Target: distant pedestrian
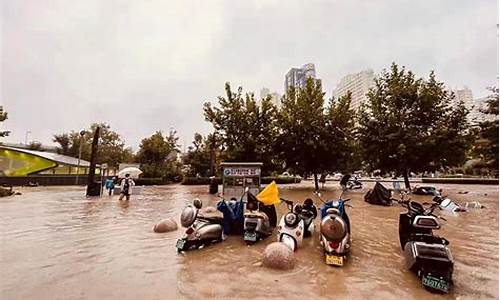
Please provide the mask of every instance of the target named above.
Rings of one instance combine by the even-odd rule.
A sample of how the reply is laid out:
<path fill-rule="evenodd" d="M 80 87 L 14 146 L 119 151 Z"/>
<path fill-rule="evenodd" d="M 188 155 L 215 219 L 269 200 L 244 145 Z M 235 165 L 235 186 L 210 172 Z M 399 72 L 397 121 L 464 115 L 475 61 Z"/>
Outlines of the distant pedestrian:
<path fill-rule="evenodd" d="M 124 179 L 122 179 L 121 184 L 121 190 L 119 200 L 122 200 L 125 195 L 127 201 L 128 200 L 130 199 L 131 190 L 133 185 L 134 187 L 135 183 L 130 177 L 130 174 L 126 174 Z"/>
<path fill-rule="evenodd" d="M 105 187 L 109 192 L 109 196 L 113 195 L 114 188 L 115 184 L 116 177 L 112 177 L 114 178 L 110 178 L 106 179 L 105 183 Z"/>

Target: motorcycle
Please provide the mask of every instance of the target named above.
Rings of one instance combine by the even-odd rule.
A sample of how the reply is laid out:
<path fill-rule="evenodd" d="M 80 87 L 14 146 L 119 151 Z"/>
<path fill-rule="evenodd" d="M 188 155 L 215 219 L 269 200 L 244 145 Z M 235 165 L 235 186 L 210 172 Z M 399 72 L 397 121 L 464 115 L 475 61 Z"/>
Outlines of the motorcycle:
<path fill-rule="evenodd" d="M 247 245 L 251 245 L 260 240 L 264 239 L 268 237 L 272 234 L 272 224 L 270 224 L 270 220 L 268 215 L 261 210 L 261 204 L 255 196 L 249 192 L 248 187 L 244 190 L 247 195 L 247 199 L 245 207 L 244 218 L 244 226 L 243 230 L 244 240 Z"/>
<path fill-rule="evenodd" d="M 361 189 L 362 187 L 362 183 L 356 178 L 352 178 L 347 182 L 346 187 L 349 189 Z"/>
<path fill-rule="evenodd" d="M 453 257 L 448 247 L 449 243 L 446 239 L 433 234 L 433 230 L 441 228 L 437 218 L 444 219 L 433 214 L 434 209 L 440 205 L 436 201 L 426 208 L 420 203 L 404 199 L 405 193 L 401 193 L 401 200 L 397 201 L 408 210 L 400 214 L 399 223 L 399 236 L 401 248 L 404 252 L 407 267 L 420 278 L 424 287 L 429 290 L 438 292 L 447 293 L 452 283 L 452 276 L 454 265 Z"/>
<path fill-rule="evenodd" d="M 315 229 L 314 220 L 317 215 L 316 208 L 313 204 L 311 199 L 306 199 L 303 205 L 298 204 L 294 205 L 293 201 L 288 200 L 281 198 L 282 202 L 286 203 L 289 210 L 280 220 L 278 227 L 278 241 L 287 245 L 292 251 L 296 251 L 302 244 L 304 237 L 312 236 Z"/>
<path fill-rule="evenodd" d="M 349 203 L 350 199 L 343 200 L 342 198 L 345 188 L 338 200 L 333 200 L 326 202 L 321 198 L 321 194 L 317 192 L 315 193 L 320 200 L 324 203 L 320 210 L 321 215 L 320 230 L 320 244 L 324 250 L 326 265 L 343 266 L 351 248 L 351 230 L 349 218 L 345 210 L 345 206 L 352 207 Z"/>
<path fill-rule="evenodd" d="M 349 174 L 345 174 L 341 179 L 339 183 L 343 189 L 361 189 L 362 187 L 362 183 L 359 181 L 357 176 L 352 176 Z"/>
<path fill-rule="evenodd" d="M 199 211 L 202 207 L 202 202 L 198 199 L 194 199 L 193 205 L 189 205 L 182 211 L 180 219 L 181 225 L 187 229 L 184 236 L 180 239 L 177 240 L 176 247 L 178 252 L 183 251 L 202 248 L 204 246 L 223 241 L 223 218 L 218 216 L 210 217 L 206 217 L 200 214 Z"/>
<path fill-rule="evenodd" d="M 463 207 L 456 203 L 446 196 L 441 196 L 440 193 L 436 193 L 432 200 L 438 205 L 440 209 L 445 211 L 448 212 L 464 212 L 468 210 L 464 207 Z"/>

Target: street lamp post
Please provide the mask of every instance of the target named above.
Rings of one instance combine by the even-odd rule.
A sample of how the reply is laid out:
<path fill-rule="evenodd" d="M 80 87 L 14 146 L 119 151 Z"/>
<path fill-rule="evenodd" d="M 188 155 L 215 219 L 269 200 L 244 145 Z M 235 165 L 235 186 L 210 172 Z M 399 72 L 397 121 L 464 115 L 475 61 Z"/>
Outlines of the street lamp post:
<path fill-rule="evenodd" d="M 83 138 L 85 134 L 85 132 L 83 129 L 81 132 L 80 130 L 80 135 L 79 150 L 78 159 L 76 175 L 75 184 L 78 185 L 79 181 L 79 171 L 81 156 L 82 149 L 83 143 Z"/>

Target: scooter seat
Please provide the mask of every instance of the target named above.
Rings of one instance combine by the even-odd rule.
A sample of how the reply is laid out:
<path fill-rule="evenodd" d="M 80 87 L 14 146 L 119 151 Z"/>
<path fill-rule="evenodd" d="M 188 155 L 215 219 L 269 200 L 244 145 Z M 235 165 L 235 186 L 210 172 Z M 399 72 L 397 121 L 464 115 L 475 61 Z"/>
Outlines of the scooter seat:
<path fill-rule="evenodd" d="M 419 233 L 415 233 L 411 235 L 410 240 L 427 243 L 432 244 L 436 244 L 447 245 L 450 243 L 447 239 L 437 236 L 429 234 Z"/>
<path fill-rule="evenodd" d="M 202 217 L 202 219 L 210 223 L 223 225 L 223 217 L 216 216 L 212 216 L 210 217 Z"/>
<path fill-rule="evenodd" d="M 267 218 L 267 215 L 265 213 L 258 211 L 247 211 L 249 212 L 245 212 L 244 215 L 245 218 Z"/>
<path fill-rule="evenodd" d="M 416 256 L 421 257 L 426 257 L 436 259 L 452 260 L 447 249 L 445 245 L 441 244 L 424 243 L 420 242 L 415 242 L 414 245 L 416 252 Z"/>

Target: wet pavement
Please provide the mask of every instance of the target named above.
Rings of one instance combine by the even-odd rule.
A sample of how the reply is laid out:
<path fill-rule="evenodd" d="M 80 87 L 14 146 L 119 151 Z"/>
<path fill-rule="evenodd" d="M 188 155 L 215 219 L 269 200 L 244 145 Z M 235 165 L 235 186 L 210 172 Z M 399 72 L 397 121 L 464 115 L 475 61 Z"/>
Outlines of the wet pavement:
<path fill-rule="evenodd" d="M 261 255 L 266 245 L 276 240 L 275 235 L 253 246 L 246 246 L 241 237 L 230 237 L 222 243 L 187 253 L 177 254 L 174 243 L 185 232 L 183 228 L 171 233 L 153 233 L 153 227 L 156 222 L 167 217 L 178 219 L 182 208 L 195 197 L 202 199 L 205 205 L 215 206 L 217 199 L 207 193 L 208 187 L 174 185 L 144 188 L 142 194 L 132 198 L 129 203 L 117 201 L 117 197 L 85 198 L 83 187 L 42 187 L 22 189 L 23 195 L 0 199 L 0 231 L 1 235 L 0 256 L 0 299 L 202 299 L 211 298 L 266 299 L 275 298 L 298 299 L 455 299 L 498 298 L 498 185 L 437 185 L 453 199 L 460 203 L 477 200 L 486 205 L 486 209 L 454 215 L 443 215 L 447 220 L 437 234 L 448 238 L 455 261 L 454 286 L 450 294 L 444 295 L 431 294 L 422 288 L 420 280 L 406 269 L 398 240 L 398 218 L 401 206 L 385 207 L 370 205 L 362 200 L 367 188 L 348 192 L 354 207 L 347 210 L 352 223 L 353 249 L 346 265 L 342 269 L 325 265 L 317 234 L 304 241 L 304 245 L 296 252 L 297 262 L 292 271 L 269 270 L 261 265 Z M 313 186 L 309 181 L 298 185 L 279 186 L 282 197 L 302 202 L 305 197 L 312 197 Z M 326 198 L 339 197 L 338 183 L 329 182 L 322 194 Z M 412 196 L 413 200 L 430 201 L 430 196 Z M 283 204 L 278 210 L 279 217 L 287 210 Z M 466 190 L 468 194 L 457 194 Z"/>

